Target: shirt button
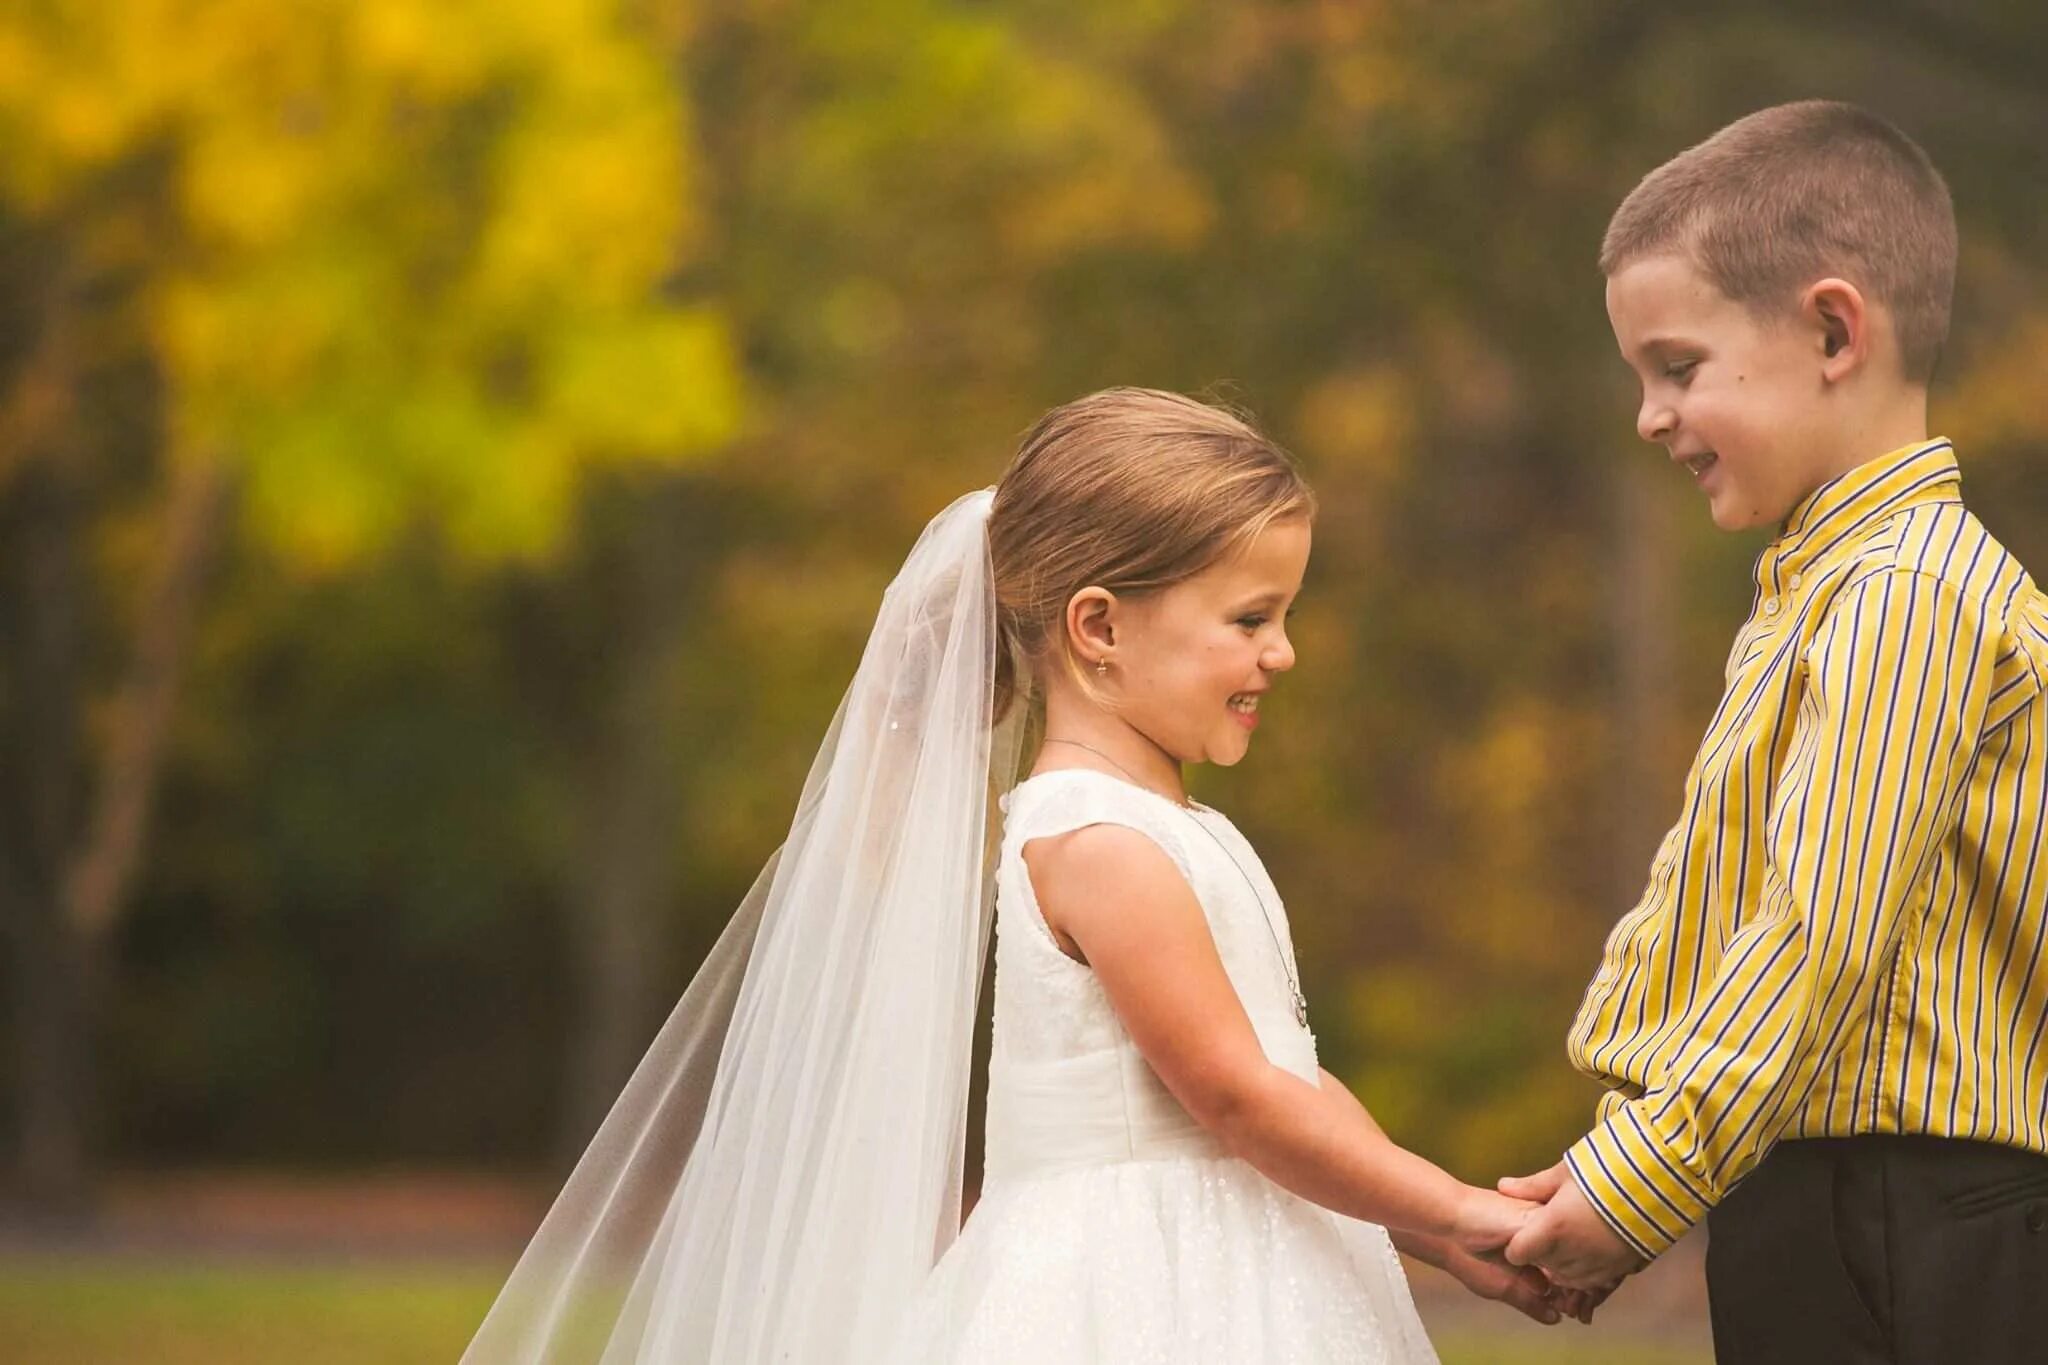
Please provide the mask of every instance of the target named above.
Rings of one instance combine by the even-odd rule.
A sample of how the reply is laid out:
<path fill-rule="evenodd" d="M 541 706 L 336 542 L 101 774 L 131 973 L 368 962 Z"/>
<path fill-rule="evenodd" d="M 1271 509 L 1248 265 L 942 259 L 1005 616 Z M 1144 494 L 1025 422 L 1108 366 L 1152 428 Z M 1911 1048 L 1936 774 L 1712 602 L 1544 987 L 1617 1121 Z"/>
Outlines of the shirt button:
<path fill-rule="evenodd" d="M 2025 1220 L 2028 1231 L 2037 1234 L 2048 1232 L 2048 1203 L 2034 1203 L 2028 1207 Z"/>
<path fill-rule="evenodd" d="M 1763 606 L 1764 613 L 1768 616 L 1775 616 L 1779 610 L 1779 601 L 1774 597 L 1765 599 Z"/>
<path fill-rule="evenodd" d="M 1796 591 L 1802 587 L 1803 583 L 1802 575 L 1798 573 L 1793 573 L 1788 580 L 1790 588 Z"/>

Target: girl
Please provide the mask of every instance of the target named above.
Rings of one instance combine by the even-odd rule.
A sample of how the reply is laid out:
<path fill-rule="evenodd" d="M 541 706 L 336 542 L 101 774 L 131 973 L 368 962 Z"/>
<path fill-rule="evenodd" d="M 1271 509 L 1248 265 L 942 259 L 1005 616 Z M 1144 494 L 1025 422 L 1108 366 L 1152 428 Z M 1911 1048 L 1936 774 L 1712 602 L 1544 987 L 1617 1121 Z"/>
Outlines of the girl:
<path fill-rule="evenodd" d="M 1283 906 L 1255 853 L 1224 816 L 1186 796 L 1183 764 L 1240 761 L 1257 726 L 1259 698 L 1295 660 L 1283 623 L 1307 564 L 1314 499 L 1287 456 L 1235 416 L 1169 393 L 1117 388 L 1056 408 L 1030 430 L 996 490 L 966 496 L 933 520 L 889 590 L 863 659 L 811 773 L 791 832 L 641 1064 L 474 1339 L 464 1362 L 961 1362 L 1432 1362 L 1393 1243 L 1547 1322 L 1559 1315 L 1537 1272 L 1509 1270 L 1496 1255 L 1534 1206 L 1466 1185 L 1389 1141 L 1354 1096 L 1317 1064 Z M 959 1210 L 971 1036 L 992 891 L 997 945 L 983 1197 L 962 1231 Z M 1024 730 L 1042 734 L 1030 775 L 1006 793 L 991 888 L 988 797 L 1019 770 Z"/>

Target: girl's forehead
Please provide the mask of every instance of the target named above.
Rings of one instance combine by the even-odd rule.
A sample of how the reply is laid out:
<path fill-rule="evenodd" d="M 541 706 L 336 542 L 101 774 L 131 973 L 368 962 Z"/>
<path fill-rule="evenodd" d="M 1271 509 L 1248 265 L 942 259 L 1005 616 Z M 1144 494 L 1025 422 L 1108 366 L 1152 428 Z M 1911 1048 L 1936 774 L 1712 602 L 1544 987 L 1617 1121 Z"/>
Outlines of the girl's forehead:
<path fill-rule="evenodd" d="M 1306 516 L 1290 516 L 1270 523 L 1259 531 L 1245 548 L 1241 557 L 1247 566 L 1263 571 L 1292 569 L 1305 561 L 1312 541 L 1312 527 Z"/>
<path fill-rule="evenodd" d="M 1294 517 L 1268 524 L 1235 553 L 1209 567 L 1188 582 L 1206 584 L 1219 592 L 1234 593 L 1249 590 L 1294 590 L 1305 568 L 1312 536 L 1306 518 Z"/>

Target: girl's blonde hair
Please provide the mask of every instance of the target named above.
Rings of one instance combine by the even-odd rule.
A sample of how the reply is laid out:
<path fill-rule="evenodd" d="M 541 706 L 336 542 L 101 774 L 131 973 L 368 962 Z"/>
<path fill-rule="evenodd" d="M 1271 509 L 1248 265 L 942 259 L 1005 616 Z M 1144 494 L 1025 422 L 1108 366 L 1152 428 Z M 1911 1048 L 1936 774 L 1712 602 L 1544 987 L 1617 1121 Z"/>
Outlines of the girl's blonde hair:
<path fill-rule="evenodd" d="M 997 637 L 995 715 L 1002 718 L 1019 692 L 1018 668 L 1064 667 L 1086 689 L 1091 685 L 1067 638 L 1063 614 L 1074 593 L 1092 585 L 1124 596 L 1158 590 L 1188 579 L 1242 547 L 1277 518 L 1315 515 L 1314 495 L 1288 454 L 1237 414 L 1171 392 L 1125 387 L 1104 390 L 1055 408 L 1031 426 L 997 488 L 988 524 L 996 603 Z"/>

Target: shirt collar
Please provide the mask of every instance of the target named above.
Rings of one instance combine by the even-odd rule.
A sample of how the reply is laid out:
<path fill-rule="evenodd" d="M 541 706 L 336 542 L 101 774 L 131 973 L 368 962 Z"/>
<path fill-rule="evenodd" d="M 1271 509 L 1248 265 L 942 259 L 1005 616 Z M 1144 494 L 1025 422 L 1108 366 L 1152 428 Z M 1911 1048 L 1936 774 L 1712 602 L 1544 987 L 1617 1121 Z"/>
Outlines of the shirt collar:
<path fill-rule="evenodd" d="M 1950 440 L 1938 438 L 1902 447 L 1852 469 L 1817 488 L 1796 506 L 1776 538 L 1765 550 L 1758 563 L 1758 584 L 1768 595 L 1781 591 L 1783 579 L 1816 563 L 1878 521 L 1914 505 L 1959 501 L 1960 473 Z"/>

